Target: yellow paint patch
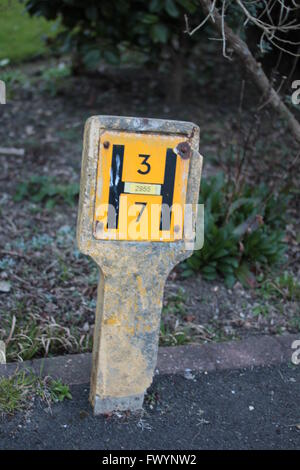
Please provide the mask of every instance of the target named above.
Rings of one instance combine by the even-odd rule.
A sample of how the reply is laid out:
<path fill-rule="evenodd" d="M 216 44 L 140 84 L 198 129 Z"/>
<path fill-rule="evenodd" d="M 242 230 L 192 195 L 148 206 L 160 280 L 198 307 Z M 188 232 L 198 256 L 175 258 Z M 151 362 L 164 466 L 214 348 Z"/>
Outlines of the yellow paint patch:
<path fill-rule="evenodd" d="M 186 197 L 187 183 L 189 168 L 189 160 L 184 160 L 173 151 L 177 145 L 187 139 L 180 136 L 170 136 L 155 134 L 144 134 L 110 131 L 105 131 L 100 138 L 95 200 L 94 223 L 94 238 L 105 240 L 154 241 L 175 241 L 183 238 L 184 208 Z M 161 223 L 165 214 L 167 222 L 165 226 Z"/>
<path fill-rule="evenodd" d="M 109 318 L 104 320 L 104 323 L 107 325 L 111 326 L 120 325 L 120 321 L 119 320 L 117 317 L 111 317 Z"/>

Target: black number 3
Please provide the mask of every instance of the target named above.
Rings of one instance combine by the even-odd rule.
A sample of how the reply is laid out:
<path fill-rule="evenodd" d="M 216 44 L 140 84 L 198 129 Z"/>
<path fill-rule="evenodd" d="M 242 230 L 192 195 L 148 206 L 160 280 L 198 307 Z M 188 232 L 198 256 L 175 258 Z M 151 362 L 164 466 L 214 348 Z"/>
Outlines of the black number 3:
<path fill-rule="evenodd" d="M 137 170 L 138 173 L 144 175 L 148 174 L 150 172 L 151 168 L 151 167 L 147 160 L 150 158 L 150 155 L 139 154 L 139 157 L 144 159 L 143 160 L 141 164 L 146 166 L 146 169 L 144 170 L 140 170 L 142 169 Z"/>

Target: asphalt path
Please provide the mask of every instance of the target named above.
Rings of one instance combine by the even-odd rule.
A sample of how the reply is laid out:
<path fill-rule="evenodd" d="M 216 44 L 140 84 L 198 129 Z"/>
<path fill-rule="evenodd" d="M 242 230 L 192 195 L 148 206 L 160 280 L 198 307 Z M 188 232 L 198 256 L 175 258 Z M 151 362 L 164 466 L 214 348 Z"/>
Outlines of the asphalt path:
<path fill-rule="evenodd" d="M 88 401 L 88 384 L 71 386 L 72 399 L 52 405 L 51 412 L 42 401 L 36 400 L 31 410 L 12 417 L 0 420 L 0 449 L 56 449 L 155 450 L 232 449 L 300 449 L 300 366 L 281 365 L 237 370 L 226 370 L 203 373 L 179 375 L 156 375 L 146 398 L 144 411 L 135 414 L 127 413 L 118 413 L 108 416 L 94 417 Z"/>

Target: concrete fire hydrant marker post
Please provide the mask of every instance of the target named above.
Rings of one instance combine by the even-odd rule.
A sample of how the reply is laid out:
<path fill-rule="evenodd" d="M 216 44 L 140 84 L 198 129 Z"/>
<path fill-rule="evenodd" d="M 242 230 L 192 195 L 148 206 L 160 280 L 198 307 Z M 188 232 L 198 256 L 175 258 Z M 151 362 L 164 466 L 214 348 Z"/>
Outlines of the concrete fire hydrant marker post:
<path fill-rule="evenodd" d="M 77 238 L 80 251 L 92 257 L 99 267 L 100 275 L 95 322 L 90 399 L 96 415 L 118 410 L 136 410 L 142 408 L 144 395 L 151 383 L 156 364 L 164 286 L 168 275 L 174 266 L 192 254 L 189 235 L 189 250 L 186 249 L 187 236 L 185 232 L 185 204 L 192 205 L 193 225 L 195 224 L 202 164 L 202 156 L 198 153 L 199 139 L 199 128 L 193 123 L 162 120 L 104 116 L 95 116 L 88 120 L 85 127 L 82 163 Z"/>

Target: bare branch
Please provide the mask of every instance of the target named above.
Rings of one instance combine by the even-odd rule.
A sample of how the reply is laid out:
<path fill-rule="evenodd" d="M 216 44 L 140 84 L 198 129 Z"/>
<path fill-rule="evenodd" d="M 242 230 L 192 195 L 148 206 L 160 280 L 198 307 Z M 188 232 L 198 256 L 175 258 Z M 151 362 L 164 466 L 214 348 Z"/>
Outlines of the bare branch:
<path fill-rule="evenodd" d="M 191 31 L 190 30 L 188 21 L 188 17 L 186 14 L 184 15 L 186 27 L 186 32 L 191 36 L 197 31 L 205 25 L 207 21 L 211 18 L 214 23 L 213 12 L 215 8 L 216 0 L 213 0 L 210 12 L 208 14 L 202 22 L 196 27 Z"/>
<path fill-rule="evenodd" d="M 228 59 L 231 60 L 231 59 L 226 53 L 226 43 L 225 26 L 225 1 L 223 1 L 222 6 L 222 16 L 221 14 L 222 22 L 222 31 L 223 49 L 223 56 Z"/>
<path fill-rule="evenodd" d="M 226 24 L 225 19 L 226 0 L 222 0 L 222 7 L 221 11 L 209 0 L 199 0 L 205 14 L 212 22 L 213 27 L 215 28 L 222 38 L 223 44 L 223 54 L 226 58 L 226 45 L 227 43 L 237 56 L 261 92 L 264 99 L 280 116 L 286 120 L 289 130 L 297 141 L 300 142 L 300 125 L 296 118 L 283 101 L 264 72 L 261 65 L 253 56 L 246 43 Z M 300 28 L 300 24 L 294 24 L 293 20 L 288 23 L 288 17 L 281 17 L 281 22 L 286 18 L 286 24 L 276 25 L 263 21 L 252 15 L 245 6 L 247 0 L 236 0 L 237 5 L 241 8 L 247 18 L 261 30 L 264 37 L 276 47 L 283 52 L 287 52 L 295 56 L 299 56 L 299 49 L 295 54 L 276 43 L 276 41 L 286 43 L 276 33 L 285 33 L 293 30 L 294 31 Z M 264 4 L 270 8 L 274 5 L 272 0 Z M 213 17 L 214 21 L 210 19 Z"/>
<path fill-rule="evenodd" d="M 300 29 L 300 25 L 295 18 L 290 19 L 292 11 L 299 10 L 300 6 L 296 2 L 296 0 L 292 0 L 292 7 L 286 4 L 286 0 L 262 0 L 263 8 L 261 8 L 261 1 L 255 0 L 235 0 L 235 2 L 245 16 L 244 27 L 248 24 L 253 24 L 261 31 L 260 44 L 260 51 L 264 52 L 263 42 L 267 41 L 281 51 L 296 57 L 298 52 L 295 53 L 291 50 L 279 44 L 280 43 L 296 46 L 300 43 L 297 41 L 291 41 L 281 36 Z M 215 22 L 214 15 L 217 11 L 220 15 L 222 23 L 221 33 L 223 45 L 223 56 L 229 59 L 231 59 L 226 52 L 226 38 L 224 32 L 225 12 L 227 7 L 230 6 L 231 1 L 225 0 L 221 0 L 220 12 L 216 5 L 216 0 L 212 0 L 210 9 L 202 22 L 192 30 L 190 30 L 187 14 L 185 15 L 186 31 L 190 36 L 200 29 L 206 24 L 208 20 Z M 280 7 L 279 17 L 275 25 L 272 15 L 272 11 L 276 5 Z M 259 13 L 255 15 L 250 12 L 249 7 L 260 7 Z"/>

